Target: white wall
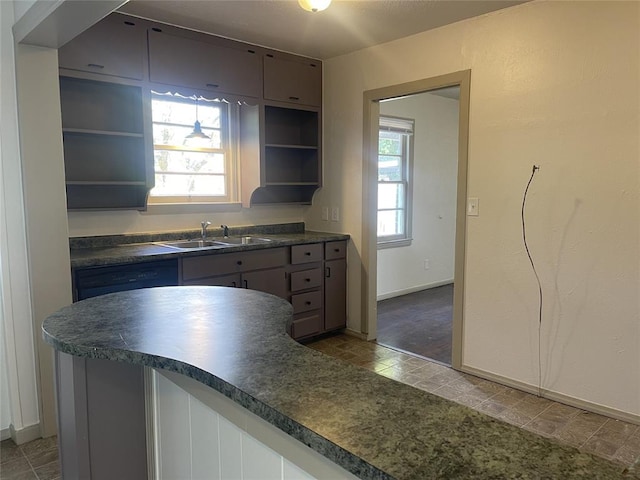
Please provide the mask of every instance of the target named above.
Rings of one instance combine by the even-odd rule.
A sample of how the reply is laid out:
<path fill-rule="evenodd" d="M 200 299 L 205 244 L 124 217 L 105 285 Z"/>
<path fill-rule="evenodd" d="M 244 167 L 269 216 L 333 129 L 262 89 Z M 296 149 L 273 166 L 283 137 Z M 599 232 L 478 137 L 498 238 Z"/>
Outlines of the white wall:
<path fill-rule="evenodd" d="M 331 203 L 342 206 L 342 221 L 332 227 L 353 234 L 349 260 L 349 327 L 358 329 L 361 309 L 360 286 L 367 267 L 361 264 L 363 91 L 471 68 L 468 196 L 480 198 L 480 216 L 468 218 L 466 243 L 463 365 L 534 386 L 538 383 L 537 287 L 522 245 L 520 211 L 523 191 L 534 163 L 543 166 L 531 189 L 527 213 L 529 240 L 541 277 L 546 298 L 542 326 L 542 385 L 554 392 L 634 415 L 640 415 L 639 228 L 639 144 L 640 2 L 541 2 L 535 1 L 325 61 L 325 184 L 308 216 L 308 226 L 321 225 L 319 207 Z"/>
<path fill-rule="evenodd" d="M 211 221 L 214 227 L 224 224 L 235 226 L 259 225 L 298 222 L 303 221 L 303 213 L 307 207 L 301 206 L 266 207 L 254 207 L 231 212 L 220 211 L 220 207 L 205 207 L 196 213 L 171 213 L 167 210 L 163 211 L 159 208 L 151 206 L 147 212 L 130 211 L 94 212 L 68 212 L 69 237 L 165 231 L 195 229 L 199 228 L 201 221 L 206 220 Z"/>
<path fill-rule="evenodd" d="M 378 298 L 388 298 L 451 282 L 454 276 L 455 219 L 457 175 L 458 124 L 459 101 L 427 93 L 380 103 L 380 113 L 414 119 L 413 209 L 412 242 L 410 246 L 378 250 L 377 283 Z M 424 269 L 424 260 L 429 260 L 429 270 Z"/>
<path fill-rule="evenodd" d="M 0 131 L 0 301 L 1 306 L 0 317 L 1 346 L 0 351 L 0 387 L 1 393 L 0 430 L 12 425 L 18 441 L 31 439 L 39 435 L 39 413 L 36 380 L 36 372 L 27 253 L 18 128 L 13 37 L 11 31 L 13 23 L 13 5 L 9 2 L 0 2 L 0 123 L 3 127 Z"/>

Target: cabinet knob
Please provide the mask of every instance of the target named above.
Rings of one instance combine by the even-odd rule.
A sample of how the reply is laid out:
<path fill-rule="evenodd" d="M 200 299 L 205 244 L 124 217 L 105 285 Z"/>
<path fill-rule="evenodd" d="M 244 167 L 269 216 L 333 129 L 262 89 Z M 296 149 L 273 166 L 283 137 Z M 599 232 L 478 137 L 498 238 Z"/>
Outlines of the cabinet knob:
<path fill-rule="evenodd" d="M 242 265 L 242 260 L 237 260 L 237 265 L 240 265 L 238 266 Z"/>

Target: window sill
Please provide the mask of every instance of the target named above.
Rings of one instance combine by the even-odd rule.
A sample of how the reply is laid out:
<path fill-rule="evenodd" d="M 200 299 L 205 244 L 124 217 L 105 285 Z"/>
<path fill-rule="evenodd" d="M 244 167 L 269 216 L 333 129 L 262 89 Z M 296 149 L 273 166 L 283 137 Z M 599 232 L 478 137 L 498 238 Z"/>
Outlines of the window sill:
<path fill-rule="evenodd" d="M 384 241 L 378 241 L 377 245 L 377 249 L 379 250 L 391 248 L 404 247 L 412 245 L 412 238 L 407 238 L 405 239 L 392 240 Z"/>
<path fill-rule="evenodd" d="M 153 215 L 158 214 L 175 214 L 198 213 L 221 212 L 239 212 L 242 208 L 242 204 L 238 202 L 236 203 L 175 203 L 171 204 L 165 203 L 147 203 L 147 210 L 140 213 Z"/>

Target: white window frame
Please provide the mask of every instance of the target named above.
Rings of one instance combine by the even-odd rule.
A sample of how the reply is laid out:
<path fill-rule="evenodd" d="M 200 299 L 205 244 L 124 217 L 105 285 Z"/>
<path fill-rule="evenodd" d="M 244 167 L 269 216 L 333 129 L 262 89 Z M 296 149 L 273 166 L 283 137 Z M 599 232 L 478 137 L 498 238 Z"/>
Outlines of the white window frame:
<path fill-rule="evenodd" d="M 403 178 L 399 181 L 382 181 L 378 180 L 377 184 L 392 183 L 400 183 L 404 185 L 404 208 L 400 209 L 404 211 L 404 233 L 399 235 L 393 235 L 377 236 L 377 248 L 382 249 L 409 246 L 412 242 L 412 211 L 413 189 L 413 173 L 414 129 L 415 121 L 412 119 L 380 114 L 379 120 L 379 132 L 385 131 L 389 131 L 402 134 L 404 138 L 403 145 L 403 150 L 401 158 L 402 162 L 402 169 Z M 377 208 L 377 212 L 387 210 L 389 210 Z"/>
<path fill-rule="evenodd" d="M 193 102 L 195 107 L 196 100 L 201 105 L 216 101 L 227 107 L 222 109 L 221 122 L 221 129 L 222 149 L 182 146 L 153 145 L 154 158 L 156 150 L 208 152 L 215 153 L 223 153 L 225 160 L 224 171 L 226 195 L 179 195 L 173 196 L 149 194 L 148 202 L 149 206 L 172 205 L 207 205 L 214 204 L 221 205 L 239 203 L 238 193 L 239 173 L 238 161 L 239 117 L 239 108 L 237 104 L 218 99 L 208 99 L 201 96 L 185 96 L 178 94 L 168 94 L 152 91 L 151 98 L 158 96 L 171 95 L 176 101 Z M 152 127 L 157 124 L 165 124 L 162 122 L 154 122 L 152 117 Z M 196 121 L 194 108 L 194 123 Z M 206 124 L 203 128 L 207 128 Z"/>

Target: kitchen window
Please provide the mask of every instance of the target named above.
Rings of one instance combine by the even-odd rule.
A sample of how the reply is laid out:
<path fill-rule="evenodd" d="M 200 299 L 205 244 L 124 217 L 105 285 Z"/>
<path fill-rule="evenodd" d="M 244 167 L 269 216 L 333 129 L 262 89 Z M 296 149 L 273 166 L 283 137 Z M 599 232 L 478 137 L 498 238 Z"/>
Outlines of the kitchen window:
<path fill-rule="evenodd" d="M 163 204 L 206 203 L 229 203 L 236 200 L 235 175 L 234 135 L 230 120 L 237 108 L 224 101 L 207 99 L 203 97 L 185 97 L 173 94 L 160 94 L 152 91 L 152 112 L 154 155 L 155 187 L 150 191 L 149 202 Z M 202 135 L 193 135 L 199 126 Z"/>
<path fill-rule="evenodd" d="M 378 177 L 377 239 L 379 248 L 386 248 L 411 245 L 411 219 L 413 140 L 414 120 L 381 115 L 379 120 Z"/>

